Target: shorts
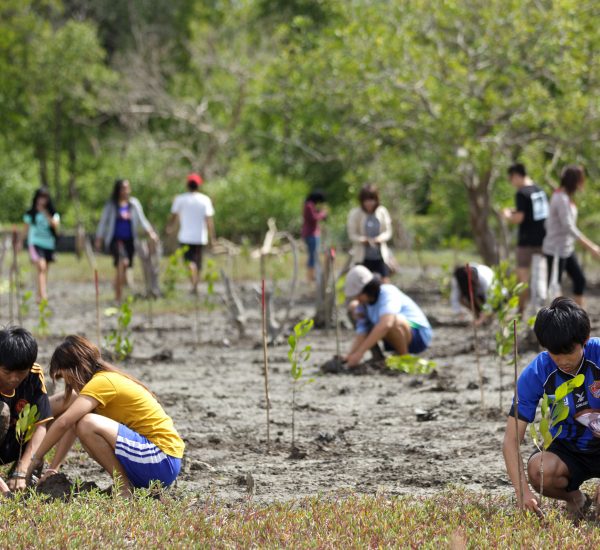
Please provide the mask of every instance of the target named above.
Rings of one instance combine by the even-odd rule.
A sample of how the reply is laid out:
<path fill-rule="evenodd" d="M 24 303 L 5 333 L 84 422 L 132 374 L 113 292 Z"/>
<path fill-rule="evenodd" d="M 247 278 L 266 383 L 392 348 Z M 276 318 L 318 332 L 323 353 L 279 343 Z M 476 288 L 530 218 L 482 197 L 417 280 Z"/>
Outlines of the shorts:
<path fill-rule="evenodd" d="M 565 463 L 569 471 L 570 476 L 566 491 L 574 491 L 578 489 L 584 481 L 594 478 L 600 478 L 600 451 L 591 453 L 579 452 L 572 449 L 559 439 L 555 439 L 546 452 L 550 452 L 554 454 Z M 541 451 L 536 449 L 530 456 L 528 461 Z"/>
<path fill-rule="evenodd" d="M 516 251 L 516 262 L 518 268 L 524 268 L 528 269 L 531 267 L 533 256 L 537 254 L 543 254 L 541 247 L 529 246 L 517 246 Z"/>
<path fill-rule="evenodd" d="M 389 277 L 391 272 L 389 268 L 382 258 L 378 260 L 365 260 L 359 265 L 362 265 L 368 269 L 373 273 L 379 274 L 383 278 Z"/>
<path fill-rule="evenodd" d="M 113 264 L 116 268 L 120 260 L 127 259 L 129 267 L 133 267 L 133 259 L 135 250 L 134 239 L 113 239 L 110 244 L 110 252 L 113 257 Z"/>
<path fill-rule="evenodd" d="M 184 258 L 186 262 L 194 263 L 200 271 L 202 267 L 203 255 L 203 251 L 204 245 L 198 244 L 190 244 L 180 243 L 182 247 L 188 247 L 184 254 Z"/>
<path fill-rule="evenodd" d="M 317 265 L 318 261 L 318 254 L 320 243 L 320 236 L 308 236 L 304 238 L 307 245 L 308 253 L 307 268 L 313 268 Z"/>
<path fill-rule="evenodd" d="M 414 355 L 421 353 L 430 346 L 432 335 L 432 329 L 428 327 L 411 327 L 412 337 L 408 350 L 408 353 Z M 396 351 L 394 347 L 384 340 L 384 349 L 391 352 Z"/>
<path fill-rule="evenodd" d="M 28 249 L 31 261 L 35 263 L 43 259 L 48 263 L 55 261 L 54 250 L 48 249 L 35 245 L 29 245 Z"/>
<path fill-rule="evenodd" d="M 129 481 L 135 488 L 147 488 L 154 481 L 159 481 L 166 487 L 170 486 L 179 474 L 181 467 L 181 459 L 167 455 L 145 437 L 132 430 L 123 424 L 119 424 L 115 453 L 126 473 Z"/>

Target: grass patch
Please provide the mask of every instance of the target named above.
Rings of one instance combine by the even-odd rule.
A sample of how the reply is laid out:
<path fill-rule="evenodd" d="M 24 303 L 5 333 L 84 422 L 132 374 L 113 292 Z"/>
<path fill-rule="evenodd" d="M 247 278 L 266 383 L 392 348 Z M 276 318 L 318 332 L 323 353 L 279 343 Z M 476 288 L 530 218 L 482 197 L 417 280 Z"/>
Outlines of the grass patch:
<path fill-rule="evenodd" d="M 450 489 L 440 495 L 428 498 L 367 496 L 316 497 L 299 501 L 261 506 L 249 502 L 229 507 L 209 501 L 201 503 L 189 496 L 179 499 L 165 494 L 159 501 L 142 494 L 130 502 L 93 492 L 76 498 L 69 502 L 49 501 L 36 495 L 1 501 L 0 542 L 1 547 L 41 547 L 52 548 L 105 547 L 120 548 L 131 546 L 152 548 L 167 547 L 204 548 L 360 548 L 393 547 L 446 548 L 452 545 L 471 548 L 490 547 L 514 548 L 521 547 L 600 547 L 600 531 L 590 522 L 575 528 L 563 515 L 558 506 L 548 506 L 546 520 L 542 522 L 533 516 L 517 513 L 508 498 L 475 493 L 460 489 Z"/>

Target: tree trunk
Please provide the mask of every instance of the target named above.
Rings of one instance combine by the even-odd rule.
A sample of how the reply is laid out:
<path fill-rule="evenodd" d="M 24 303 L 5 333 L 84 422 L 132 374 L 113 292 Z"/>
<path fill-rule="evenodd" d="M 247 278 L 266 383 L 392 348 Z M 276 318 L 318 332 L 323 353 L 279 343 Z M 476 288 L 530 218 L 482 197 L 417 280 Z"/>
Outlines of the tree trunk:
<path fill-rule="evenodd" d="M 61 106 L 58 100 L 55 105 L 55 116 L 54 139 L 54 158 L 53 175 L 54 195 L 56 203 L 60 203 L 61 199 L 61 190 L 60 181 L 61 165 L 62 137 L 62 119 Z"/>
<path fill-rule="evenodd" d="M 486 265 L 494 265 L 498 263 L 498 249 L 496 239 L 489 222 L 492 211 L 491 209 L 489 187 L 487 179 L 477 182 L 470 182 L 466 186 L 468 195 L 470 222 L 476 247 L 483 260 Z"/>
<path fill-rule="evenodd" d="M 48 187 L 48 178 L 47 157 L 46 150 L 44 146 L 38 143 L 35 148 L 35 156 L 38 160 L 39 166 L 40 186 Z"/>

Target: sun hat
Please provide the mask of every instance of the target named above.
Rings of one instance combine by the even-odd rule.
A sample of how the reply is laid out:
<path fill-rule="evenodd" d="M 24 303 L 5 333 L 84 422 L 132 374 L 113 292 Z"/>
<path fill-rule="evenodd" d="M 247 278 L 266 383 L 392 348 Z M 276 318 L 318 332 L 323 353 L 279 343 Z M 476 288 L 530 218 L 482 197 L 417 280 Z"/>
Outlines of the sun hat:
<path fill-rule="evenodd" d="M 187 183 L 194 183 L 199 186 L 203 184 L 203 180 L 201 176 L 197 173 L 190 173 L 187 177 Z"/>
<path fill-rule="evenodd" d="M 347 275 L 344 288 L 346 297 L 349 298 L 353 298 L 359 295 L 365 286 L 374 279 L 373 273 L 367 268 L 361 265 L 357 265 L 350 270 Z"/>

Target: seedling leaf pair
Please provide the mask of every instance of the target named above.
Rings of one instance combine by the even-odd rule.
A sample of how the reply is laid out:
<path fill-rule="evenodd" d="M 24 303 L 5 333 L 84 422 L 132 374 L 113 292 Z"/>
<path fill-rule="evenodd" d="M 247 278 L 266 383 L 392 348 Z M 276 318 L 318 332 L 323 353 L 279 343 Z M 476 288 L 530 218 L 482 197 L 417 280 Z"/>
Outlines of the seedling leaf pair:
<path fill-rule="evenodd" d="M 39 416 L 37 405 L 33 405 L 27 404 L 21 411 L 16 422 L 15 431 L 16 438 L 21 447 L 31 439 L 34 433 Z"/>
<path fill-rule="evenodd" d="M 433 361 L 406 354 L 408 355 L 397 355 L 386 357 L 386 365 L 389 369 L 415 375 L 418 374 L 430 374 L 435 368 L 437 364 Z"/>

